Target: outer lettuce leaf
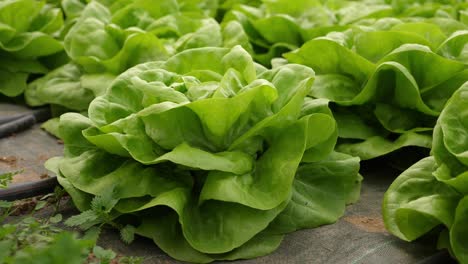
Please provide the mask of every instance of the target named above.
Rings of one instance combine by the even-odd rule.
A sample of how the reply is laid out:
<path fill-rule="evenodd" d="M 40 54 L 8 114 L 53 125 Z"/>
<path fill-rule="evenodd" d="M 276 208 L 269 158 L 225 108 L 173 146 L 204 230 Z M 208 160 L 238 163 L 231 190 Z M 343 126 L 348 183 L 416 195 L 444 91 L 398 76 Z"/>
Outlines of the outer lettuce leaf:
<path fill-rule="evenodd" d="M 68 190 L 80 210 L 86 209 L 89 197 L 106 194 L 119 201 L 111 211 L 114 216 L 128 215 L 139 219 L 138 233 L 153 239 L 159 247 L 176 259 L 203 263 L 215 260 L 229 260 L 255 257 L 269 253 L 278 247 L 284 233 L 334 222 L 343 214 L 345 204 L 355 201 L 360 186 L 359 159 L 332 152 L 337 136 L 336 125 L 325 100 L 309 100 L 304 107 L 304 100 L 313 82 L 314 71 L 304 66 L 291 64 L 282 65 L 269 70 L 257 66 L 245 50 L 238 46 L 231 49 L 221 48 L 203 48 L 186 50 L 164 61 L 144 63 L 133 67 L 116 78 L 105 94 L 95 99 L 89 109 L 89 118 L 76 114 L 65 114 L 60 117 L 59 132 L 65 143 L 65 156 L 48 162 L 48 167 L 58 172 L 61 185 Z M 294 227 L 282 228 L 284 219 L 292 215 L 300 215 L 302 220 L 294 223 Z M 300 195 L 304 191 L 327 188 L 337 192 Z M 294 209 L 299 198 L 311 205 L 303 210 Z M 315 217 L 326 213 L 327 218 L 320 220 Z"/>
<path fill-rule="evenodd" d="M 99 90 L 106 86 L 108 82 L 112 81 L 114 77 L 113 75 L 107 75 L 103 74 L 99 75 L 99 78 L 88 82 L 86 77 L 90 77 L 90 75 L 83 75 L 79 67 L 75 64 L 69 63 L 54 70 L 45 76 L 30 83 L 28 88 L 25 94 L 28 104 L 33 106 L 43 104 L 42 98 L 49 98 L 48 102 L 52 104 L 62 105 L 70 109 L 82 110 L 86 110 L 89 104 L 94 98 L 95 96 L 104 93 Z"/>
<path fill-rule="evenodd" d="M 427 148 L 431 147 L 432 140 L 430 135 L 423 134 L 411 132 L 406 132 L 408 133 L 404 133 L 395 140 L 391 140 L 384 138 L 386 137 L 378 136 L 371 137 L 361 142 L 357 143 L 353 143 L 344 141 L 338 147 L 337 145 L 337 150 L 355 156 L 359 157 L 364 160 L 372 159 L 373 158 L 383 156 L 404 147 L 413 146 Z"/>
<path fill-rule="evenodd" d="M 466 129 L 468 126 L 468 111 L 466 108 L 466 104 L 468 101 L 467 92 L 468 88 L 468 84 L 464 84 L 452 97 L 450 101 L 444 109 L 440 117 L 438 124 L 438 128 L 440 128 L 440 134 L 437 134 L 438 139 L 442 139 L 442 142 L 438 141 L 443 144 L 436 144 L 435 143 L 433 153 L 439 164 L 448 163 L 451 161 L 445 161 L 445 155 L 438 155 L 447 152 L 453 158 L 455 158 L 454 162 L 459 162 L 461 166 L 468 167 L 468 132 Z M 444 151 L 438 148 L 444 148 Z M 451 164 L 448 165 L 452 168 Z"/>
<path fill-rule="evenodd" d="M 244 244 L 240 247 L 228 253 L 212 255 L 204 254 L 193 249 L 184 238 L 177 221 L 177 217 L 174 215 L 163 218 L 159 217 L 153 217 L 149 216 L 144 218 L 142 225 L 137 230 L 137 232 L 153 239 L 158 246 L 170 255 L 179 260 L 184 261 L 200 263 L 208 263 L 217 260 L 228 260 L 247 259 L 268 254 L 276 249 L 280 245 L 283 235 L 260 233 Z"/>
<path fill-rule="evenodd" d="M 345 154 L 334 152 L 325 160 L 317 162 L 303 164 L 299 169 L 294 181 L 292 198 L 288 205 L 280 215 L 271 223 L 269 232 L 285 233 L 294 231 L 303 228 L 307 228 L 316 227 L 321 225 L 334 223 L 344 212 L 345 204 L 355 200 L 351 195 L 353 191 L 360 188 L 361 178 L 358 173 L 359 169 L 359 159 Z"/>
<path fill-rule="evenodd" d="M 466 84 L 455 92 L 440 115 L 433 136 L 433 143 L 432 156 L 421 160 L 405 171 L 394 181 L 384 196 L 383 207 L 383 214 L 386 227 L 391 233 L 405 240 L 411 241 L 427 233 L 437 226 L 442 224 L 445 228 L 439 236 L 438 248 L 448 248 L 455 258 L 462 263 L 467 263 L 467 235 L 466 222 L 467 218 L 468 170 L 463 154 L 468 148 L 468 144 L 465 139 L 467 117 L 464 113 L 468 102 L 468 85 Z"/>
<path fill-rule="evenodd" d="M 465 196 L 459 203 L 456 209 L 454 222 L 452 227 L 450 231 L 450 243 L 452 246 L 453 253 L 458 260 L 462 263 L 468 263 L 467 232 L 466 222 L 468 219 L 468 196 Z"/>
<path fill-rule="evenodd" d="M 13 97 L 21 95 L 27 87 L 28 78 L 30 74 L 45 73 L 49 70 L 39 62 L 40 58 L 54 54 L 63 50 L 63 44 L 56 38 L 56 34 L 60 31 L 63 25 L 63 17 L 60 9 L 54 7 L 41 1 L 25 0 L 9 0 L 0 3 L 0 49 L 1 53 L 0 58 L 1 63 L 0 70 L 0 93 L 9 97 Z"/>
<path fill-rule="evenodd" d="M 52 135 L 58 138 L 60 138 L 59 131 L 59 118 L 51 118 L 42 124 L 41 127 L 43 129 Z"/>
<path fill-rule="evenodd" d="M 391 185 L 385 195 L 383 202 L 383 215 L 386 227 L 391 233 L 405 240 L 411 241 L 415 239 L 429 231 L 439 224 L 444 224 L 449 227 L 452 225 L 456 206 L 461 196 L 455 190 L 444 184 L 437 181 L 432 174 L 436 166 L 435 161 L 433 157 L 429 157 L 420 161 L 401 174 Z"/>
<path fill-rule="evenodd" d="M 435 54 L 428 47 L 416 44 L 405 44 L 398 46 L 401 42 L 387 42 L 388 48 L 370 49 L 365 46 L 362 39 L 379 33 L 383 36 L 402 36 L 411 42 L 413 38 L 426 42 L 414 28 L 419 29 L 420 24 L 397 24 L 399 30 L 411 30 L 411 34 L 402 34 L 397 31 L 380 31 L 358 32 L 354 41 L 349 41 L 346 34 L 334 34 L 309 41 L 296 51 L 284 55 L 289 61 L 309 66 L 316 70 L 317 76 L 309 97 L 328 99 L 337 105 L 331 107 L 337 117 L 340 137 L 344 139 L 337 150 L 353 155 L 357 155 L 363 159 L 369 159 L 381 156 L 406 146 L 430 147 L 430 139 L 426 134 L 435 126 L 435 121 L 443 106 L 455 90 L 466 81 L 467 71 L 465 64 Z M 356 106 L 374 114 L 355 114 Z M 373 63 L 362 56 L 360 52 L 378 63 Z M 344 110 L 348 107 L 349 111 Z"/>
<path fill-rule="evenodd" d="M 462 31 L 458 31 L 454 33 L 442 43 L 438 49 L 438 53 L 448 58 L 458 60 L 464 63 L 468 63 L 468 31 L 464 30 Z"/>

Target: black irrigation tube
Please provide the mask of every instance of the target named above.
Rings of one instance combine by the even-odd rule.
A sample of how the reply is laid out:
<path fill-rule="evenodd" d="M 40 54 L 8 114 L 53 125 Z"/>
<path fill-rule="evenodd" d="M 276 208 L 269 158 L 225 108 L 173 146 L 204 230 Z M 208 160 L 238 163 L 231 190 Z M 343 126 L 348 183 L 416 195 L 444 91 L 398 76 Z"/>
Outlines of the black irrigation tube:
<path fill-rule="evenodd" d="M 44 195 L 53 192 L 54 188 L 59 184 L 56 177 L 49 178 L 37 181 L 17 184 L 10 185 L 7 189 L 0 189 L 0 200 L 12 201 L 17 200 L 28 198 L 40 195 Z"/>
<path fill-rule="evenodd" d="M 49 108 L 40 108 L 24 114 L 16 114 L 18 115 L 0 117 L 0 138 L 4 137 L 9 136 L 15 133 L 20 132 L 32 126 L 37 123 L 42 122 L 50 118 L 51 114 Z"/>
<path fill-rule="evenodd" d="M 0 138 L 2 138 L 23 131 L 36 124 L 45 121 L 51 117 L 50 109 L 47 107 L 32 110 L 32 111 L 25 113 L 7 116 L 0 116 Z M 0 189 L 0 200 L 10 201 L 28 198 L 52 192 L 58 183 L 56 177 L 53 177 L 37 181 L 25 183 L 14 184 L 5 189 Z"/>

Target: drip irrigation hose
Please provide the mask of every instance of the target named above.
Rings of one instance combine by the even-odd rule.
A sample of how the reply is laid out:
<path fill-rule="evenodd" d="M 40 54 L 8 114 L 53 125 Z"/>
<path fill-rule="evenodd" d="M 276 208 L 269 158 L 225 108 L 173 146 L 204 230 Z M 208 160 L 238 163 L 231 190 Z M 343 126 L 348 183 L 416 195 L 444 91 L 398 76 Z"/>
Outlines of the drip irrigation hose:
<path fill-rule="evenodd" d="M 45 121 L 50 118 L 51 114 L 49 108 L 40 108 L 24 114 L 16 114 L 18 115 L 0 117 L 0 138 L 4 137 L 9 136 L 15 133 L 20 132 L 32 126 L 37 123 Z"/>
<path fill-rule="evenodd" d="M 53 192 L 55 187 L 59 184 L 56 177 L 49 178 L 37 181 L 10 185 L 7 189 L 0 189 L 0 200 L 12 201 L 17 200 L 28 198 L 40 195 L 44 195 Z"/>
<path fill-rule="evenodd" d="M 45 121 L 51 117 L 51 115 L 49 107 L 35 109 L 26 113 L 4 116 L 0 116 L 0 138 L 12 135 L 12 134 L 20 132 L 38 123 Z M 10 201 L 28 198 L 52 192 L 58 183 L 56 177 L 53 177 L 33 182 L 14 184 L 5 189 L 0 189 L 0 200 L 5 200 Z"/>

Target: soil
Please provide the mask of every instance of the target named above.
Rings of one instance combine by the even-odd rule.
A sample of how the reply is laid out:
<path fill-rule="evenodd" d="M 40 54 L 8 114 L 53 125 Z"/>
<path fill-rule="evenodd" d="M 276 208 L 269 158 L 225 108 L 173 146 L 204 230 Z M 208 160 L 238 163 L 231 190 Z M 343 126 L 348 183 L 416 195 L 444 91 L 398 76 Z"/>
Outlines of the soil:
<path fill-rule="evenodd" d="M 37 199 L 35 198 L 29 198 L 31 199 L 27 199 L 16 201 L 15 202 L 11 210 L 10 216 L 18 216 L 25 215 L 31 213 L 34 209 L 37 203 Z"/>
<path fill-rule="evenodd" d="M 50 177 L 45 170 L 38 170 L 30 166 L 31 163 L 27 164 L 30 160 L 26 160 L 22 158 L 18 158 L 15 156 L 4 156 L 0 158 L 0 172 L 19 172 L 13 176 L 12 184 L 28 182 L 35 181 L 42 179 L 48 178 Z M 42 154 L 37 157 L 37 161 L 32 164 L 42 164 L 48 159 L 48 155 Z"/>
<path fill-rule="evenodd" d="M 370 217 L 364 216 L 352 215 L 350 216 L 346 216 L 343 220 L 348 222 L 352 224 L 356 227 L 364 231 L 372 233 L 387 233 L 386 229 L 385 228 L 383 220 L 380 216 Z"/>
<path fill-rule="evenodd" d="M 44 131 L 37 125 L 37 126 L 23 132 L 19 133 L 14 137 L 9 137 L 0 139 L 0 173 L 15 172 L 20 172 L 13 177 L 12 184 L 36 181 L 50 177 L 48 170 L 43 165 L 49 158 L 62 155 L 63 147 L 56 138 L 51 136 Z"/>
<path fill-rule="evenodd" d="M 0 157 L 0 162 L 4 163 L 12 167 L 16 167 L 17 159 L 15 156 L 2 156 L 4 157 Z"/>

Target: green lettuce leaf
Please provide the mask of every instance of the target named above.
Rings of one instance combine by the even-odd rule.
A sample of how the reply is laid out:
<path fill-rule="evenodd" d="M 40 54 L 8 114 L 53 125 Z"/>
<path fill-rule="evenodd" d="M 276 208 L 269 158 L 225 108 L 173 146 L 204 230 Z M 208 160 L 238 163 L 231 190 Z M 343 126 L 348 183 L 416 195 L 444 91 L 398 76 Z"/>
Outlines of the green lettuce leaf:
<path fill-rule="evenodd" d="M 131 2 L 122 0 L 109 3 L 102 1 L 92 1 L 86 5 L 78 1 L 66 1 L 62 4 L 66 14 L 70 13 L 70 22 L 64 38 L 64 45 L 71 62 L 36 80 L 29 85 L 26 94 L 26 101 L 33 106 L 48 104 L 60 105 L 75 111 L 82 111 L 88 108 L 90 101 L 104 92 L 117 75 L 134 66 L 143 62 L 165 60 L 170 56 L 188 49 L 207 47 L 233 47 L 240 44 L 249 49 L 249 43 L 239 25 L 233 22 L 226 25 L 222 28 L 213 18 L 206 17 L 201 7 L 211 5 L 209 1 L 205 2 L 193 1 L 164 1 L 155 5 L 150 1 L 137 1 Z"/>
<path fill-rule="evenodd" d="M 114 217 L 127 216 L 138 219 L 137 233 L 150 238 L 163 250 L 178 260 L 204 263 L 216 260 L 230 260 L 255 257 L 268 254 L 278 247 L 284 234 L 302 228 L 309 228 L 335 222 L 344 212 L 345 205 L 356 200 L 360 188 L 359 159 L 333 152 L 337 137 L 336 124 L 325 100 L 305 99 L 313 83 L 314 73 L 309 67 L 293 64 L 281 65 L 270 70 L 258 67 L 249 54 L 240 45 L 232 48 L 202 48 L 186 50 L 164 61 L 144 63 L 131 68 L 116 78 L 105 92 L 91 102 L 87 117 L 72 113 L 62 115 L 59 124 L 59 133 L 65 144 L 65 156 L 48 161 L 48 168 L 58 172 L 60 183 L 71 195 L 80 211 L 89 208 L 90 197 L 107 194 L 119 202 L 111 209 Z M 298 203 L 306 203 L 306 207 L 296 207 Z M 292 217 L 298 221 L 285 224 Z"/>
<path fill-rule="evenodd" d="M 27 89 L 27 83 L 31 74 L 44 74 L 49 70 L 40 61 L 40 59 L 57 53 L 63 50 L 63 46 L 56 36 L 63 26 L 63 16 L 60 9 L 41 1 L 27 0 L 9 0 L 0 2 L 0 59 L 1 63 L 0 70 L 0 93 L 9 97 L 13 97 L 21 95 Z"/>
<path fill-rule="evenodd" d="M 466 64 L 437 54 L 425 45 L 405 43 L 432 43 L 434 51 L 441 43 L 432 39 L 444 35 L 436 25 L 419 23 L 401 23 L 391 27 L 391 31 L 360 30 L 331 34 L 308 41 L 300 48 L 284 55 L 289 62 L 306 65 L 314 69 L 318 75 L 309 95 L 313 98 L 327 99 L 334 103 L 331 108 L 338 122 L 338 133 L 341 138 L 338 147 L 339 151 L 358 156 L 363 159 L 370 159 L 384 155 L 407 146 L 431 147 L 429 136 L 443 107 L 454 91 L 463 84 L 468 76 Z M 435 37 L 421 35 L 420 30 L 433 29 Z M 372 45 L 376 39 L 386 39 L 385 47 Z M 439 48 L 441 54 L 444 49 Z"/>
<path fill-rule="evenodd" d="M 383 214 L 386 227 L 391 233 L 404 240 L 411 241 L 431 231 L 437 226 L 441 225 L 445 227 L 439 236 L 438 248 L 448 248 L 455 258 L 462 263 L 467 263 L 466 219 L 467 221 L 468 167 L 464 158 L 464 154 L 468 149 L 468 144 L 465 138 L 467 117 L 464 112 L 468 101 L 468 85 L 466 84 L 456 91 L 447 103 L 439 117 L 434 131 L 432 155 L 418 162 L 405 171 L 394 181 L 385 194 L 383 204 Z"/>

